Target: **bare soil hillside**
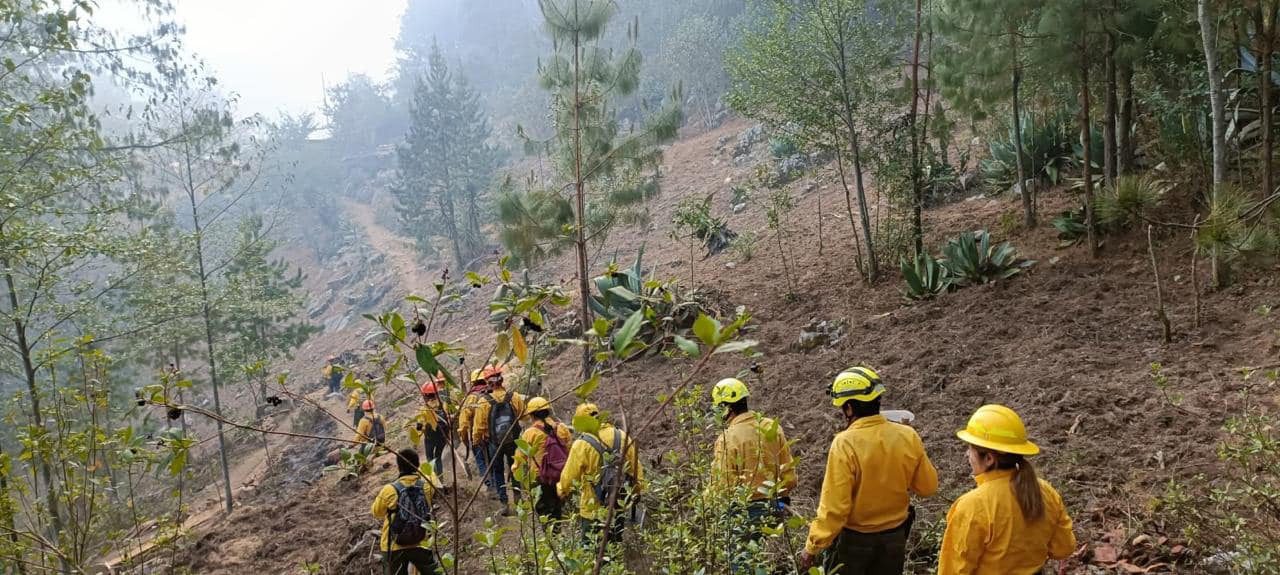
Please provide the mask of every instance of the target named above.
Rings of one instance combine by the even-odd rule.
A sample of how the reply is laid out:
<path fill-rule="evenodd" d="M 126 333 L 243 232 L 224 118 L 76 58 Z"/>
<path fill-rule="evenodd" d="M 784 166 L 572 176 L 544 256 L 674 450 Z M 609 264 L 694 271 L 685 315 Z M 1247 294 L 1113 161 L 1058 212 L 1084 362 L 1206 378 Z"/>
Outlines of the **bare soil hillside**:
<path fill-rule="evenodd" d="M 999 284 L 967 288 L 929 302 L 905 303 L 895 262 L 882 262 L 886 277 L 870 288 L 860 281 L 852 261 L 852 239 L 843 192 L 831 168 L 823 167 L 791 184 L 800 202 L 792 217 L 796 294 L 788 294 L 784 268 L 757 206 L 736 214 L 729 207 L 730 185 L 750 178 L 752 163 L 733 161 L 732 147 L 748 124 L 738 122 L 676 142 L 666 153 L 662 195 L 652 203 L 653 229 L 618 231 L 596 260 L 597 267 L 616 252 L 626 262 L 644 245 L 644 261 L 660 275 L 715 290 L 732 304 L 746 306 L 754 318 L 751 338 L 761 341 L 763 376 L 751 383 L 753 407 L 780 419 L 801 462 L 797 507 L 807 512 L 813 509 L 829 442 L 842 423 L 825 396 L 825 386 L 840 369 L 862 362 L 878 369 L 888 385 L 887 406 L 915 411 L 917 428 L 942 475 L 943 491 L 921 507 L 923 530 L 937 529 L 949 503 L 972 484 L 962 448 L 953 435 L 976 406 L 995 401 L 1016 408 L 1045 452 L 1037 460 L 1043 475 L 1062 490 L 1083 544 L 1122 543 L 1141 533 L 1174 536 L 1152 513 L 1166 481 L 1214 472 L 1216 443 L 1224 420 L 1248 402 L 1273 407 L 1277 392 L 1264 377 L 1246 378 L 1244 369 L 1276 365 L 1280 334 L 1270 308 L 1280 303 L 1274 272 L 1244 278 L 1231 289 L 1203 293 L 1200 327 L 1193 327 L 1193 296 L 1188 237 L 1157 231 L 1155 244 L 1175 337 L 1164 345 L 1155 313 L 1155 289 L 1144 233 L 1109 237 L 1101 255 L 1092 259 L 1082 247 L 1062 248 L 1049 225 L 1005 237 L 1001 223 L 1016 220 L 1017 201 L 976 197 L 926 211 L 927 244 L 932 250 L 953 234 L 982 227 L 1015 244 L 1021 254 L 1038 262 L 1028 273 Z M 394 470 L 380 466 L 357 481 L 338 482 L 333 476 L 256 492 L 232 515 L 200 530 L 184 562 L 196 573 L 290 573 L 302 561 L 322 562 L 333 573 L 364 573 L 369 565 L 368 532 L 376 526 L 367 509 L 377 486 L 391 480 Z M 754 232 L 760 240 L 750 261 L 728 252 L 696 262 L 690 271 L 688 246 L 669 239 L 673 207 L 685 196 L 714 194 L 713 207 L 737 233 Z M 601 390 L 603 407 L 648 410 L 689 365 L 658 356 L 631 362 Z M 445 334 L 476 346 L 489 333 L 484 311 L 488 293 L 472 296 Z M 807 351 L 796 344 L 802 328 L 815 319 L 844 325 L 839 341 Z M 371 232 L 403 281 L 424 282 L 405 255 L 406 243 Z M 575 386 L 577 353 L 563 353 L 551 360 L 547 385 L 556 392 Z M 573 286 L 573 261 L 565 254 L 538 273 Z M 711 382 L 746 367 L 741 358 L 724 358 L 706 377 Z M 1072 203 L 1064 191 L 1045 196 L 1041 213 L 1053 214 Z M 664 449 L 659 432 L 643 447 L 651 464 Z M 1154 384 L 1151 365 L 1158 362 L 1172 392 L 1162 393 Z M 496 504 L 483 500 L 481 516 L 497 512 Z M 308 360 L 328 353 L 311 345 Z M 354 346 L 351 338 L 319 339 Z M 1090 572 L 1076 561 L 1073 571 Z"/>

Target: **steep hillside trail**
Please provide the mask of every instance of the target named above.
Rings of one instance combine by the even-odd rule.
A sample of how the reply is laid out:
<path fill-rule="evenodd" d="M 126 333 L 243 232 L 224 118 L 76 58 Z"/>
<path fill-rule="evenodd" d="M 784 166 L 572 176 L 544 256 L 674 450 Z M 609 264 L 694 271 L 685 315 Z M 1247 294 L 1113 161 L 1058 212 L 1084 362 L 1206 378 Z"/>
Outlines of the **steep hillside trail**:
<path fill-rule="evenodd" d="M 426 273 L 412 241 L 395 233 L 378 223 L 373 207 L 368 204 L 356 202 L 345 198 L 342 202 L 344 208 L 353 221 L 361 227 L 367 234 L 370 246 L 385 255 L 392 268 L 400 279 L 399 286 L 411 293 L 425 296 L 436 279 Z"/>

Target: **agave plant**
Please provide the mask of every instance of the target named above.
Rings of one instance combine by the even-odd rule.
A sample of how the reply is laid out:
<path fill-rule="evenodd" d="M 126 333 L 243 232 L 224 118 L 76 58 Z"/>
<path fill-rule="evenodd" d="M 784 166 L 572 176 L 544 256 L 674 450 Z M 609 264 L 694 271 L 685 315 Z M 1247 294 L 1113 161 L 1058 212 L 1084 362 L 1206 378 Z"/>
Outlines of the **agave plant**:
<path fill-rule="evenodd" d="M 1141 176 L 1127 175 L 1118 177 L 1113 186 L 1097 195 L 1094 204 L 1099 223 L 1104 226 L 1119 229 L 1127 228 L 1141 221 L 1144 215 L 1160 203 L 1170 187 L 1167 183 L 1154 177 L 1150 173 Z"/>
<path fill-rule="evenodd" d="M 1051 224 L 1058 232 L 1061 247 L 1068 247 L 1081 241 L 1087 234 L 1088 229 L 1085 223 L 1085 215 L 1083 206 L 1072 210 L 1065 210 L 1052 220 Z"/>
<path fill-rule="evenodd" d="M 905 258 L 900 259 L 900 268 L 907 286 L 902 292 L 907 299 L 915 300 L 930 299 L 946 291 L 951 285 L 949 270 L 940 262 L 927 253 L 920 253 L 912 261 Z"/>
<path fill-rule="evenodd" d="M 1031 260 L 1019 260 L 1014 247 L 1006 241 L 992 246 L 989 233 L 984 229 L 963 234 L 948 241 L 943 249 L 944 263 L 951 277 L 951 283 L 958 286 L 988 283 L 1014 276 L 1035 263 Z"/>
<path fill-rule="evenodd" d="M 1073 139 L 1071 130 L 1067 128 L 1070 118 L 1063 113 L 1037 121 L 1030 116 L 1021 121 L 1023 152 L 1023 162 L 1027 177 L 1038 180 L 1046 179 L 1057 184 L 1061 172 L 1071 161 Z M 1008 187 L 1016 183 L 1017 175 L 1017 146 L 1014 130 L 1010 126 L 1006 139 L 994 139 L 990 145 L 990 158 L 981 162 L 981 169 L 985 180 L 997 186 Z"/>
<path fill-rule="evenodd" d="M 684 332 L 691 328 L 700 313 L 705 311 L 697 292 L 683 292 L 676 284 L 644 278 L 642 265 L 643 247 L 630 268 L 620 268 L 615 261 L 610 263 L 604 274 L 592 279 L 597 292 L 589 296 L 588 304 L 596 315 L 615 323 L 623 322 L 638 310 L 645 309 L 646 321 L 636 339 L 651 344 L 658 343 L 668 336 Z"/>

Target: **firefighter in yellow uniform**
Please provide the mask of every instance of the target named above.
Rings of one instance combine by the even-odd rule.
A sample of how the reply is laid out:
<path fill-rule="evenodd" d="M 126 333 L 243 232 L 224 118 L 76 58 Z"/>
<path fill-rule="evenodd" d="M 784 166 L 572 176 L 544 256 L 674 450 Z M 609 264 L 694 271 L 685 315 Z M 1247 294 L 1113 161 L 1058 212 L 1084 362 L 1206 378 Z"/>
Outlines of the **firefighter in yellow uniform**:
<path fill-rule="evenodd" d="M 1066 559 L 1074 552 L 1076 543 L 1072 523 L 1060 495 L 1049 483 L 1038 478 L 1035 468 L 1026 457 L 1038 454 L 1040 448 L 1028 440 L 1024 423 L 1014 411 L 1001 405 L 984 405 L 972 415 L 965 429 L 958 431 L 957 436 L 968 445 L 967 456 L 977 487 L 957 499 L 947 515 L 947 524 L 940 552 L 938 574 L 943 575 L 1030 575 L 1039 573 L 1047 559 Z"/>
<path fill-rule="evenodd" d="M 745 383 L 735 378 L 726 378 L 717 383 L 711 391 L 712 404 L 720 409 L 727 426 L 715 442 L 709 490 L 711 496 L 727 495 L 730 522 L 736 532 L 731 539 L 728 551 L 731 572 L 741 572 L 750 560 L 746 555 L 746 542 L 759 540 L 762 535 L 760 528 L 767 518 L 781 513 L 789 503 L 789 492 L 797 485 L 793 458 L 781 427 L 776 421 L 750 410 L 748 406 L 749 390 Z"/>
<path fill-rule="evenodd" d="M 486 381 L 486 391 L 478 397 L 472 420 L 471 437 L 474 446 L 481 445 L 487 446 L 485 458 L 491 482 L 496 492 L 497 498 L 504 508 L 503 515 L 511 515 L 507 490 L 508 479 L 517 449 L 516 440 L 521 436 L 518 421 L 525 409 L 525 399 L 523 395 L 507 390 L 504 386 L 502 367 L 492 366 L 484 370 L 480 376 Z M 518 502 L 521 493 L 512 480 L 512 488 Z"/>
<path fill-rule="evenodd" d="M 905 547 L 914 512 L 910 505 L 910 494 L 927 497 L 935 493 L 938 486 L 937 472 L 927 456 L 919 436 L 911 427 L 887 421 L 880 413 L 880 398 L 886 390 L 878 374 L 868 367 L 855 367 L 838 374 L 829 390 L 833 405 L 842 410 L 849 427 L 835 436 L 829 451 L 817 515 L 810 525 L 807 541 L 799 562 L 804 570 L 812 565 L 815 556 L 824 551 L 827 572 L 843 575 L 902 575 L 905 559 Z"/>
<path fill-rule="evenodd" d="M 570 429 L 555 418 L 549 401 L 542 397 L 534 397 L 527 402 L 525 415 L 531 422 L 530 426 L 522 432 L 521 438 L 529 447 L 528 455 L 522 450 L 516 450 L 512 467 L 512 477 L 522 485 L 537 486 L 541 489 L 534 507 L 537 515 L 557 520 L 562 519 L 562 502 L 557 493 L 557 483 L 567 461 L 567 455 L 573 440 Z M 552 461 L 546 461 L 549 446 Z"/>
<path fill-rule="evenodd" d="M 411 533 L 403 527 L 411 522 L 421 525 L 431 520 L 430 503 L 436 490 L 431 482 L 422 480 L 419 474 L 420 457 L 414 449 L 404 449 L 397 453 L 398 478 L 395 482 L 382 486 L 375 497 L 370 509 L 372 516 L 381 522 L 380 548 L 384 556 L 384 568 L 381 572 L 393 575 L 408 575 L 410 565 L 414 567 L 419 575 L 433 574 L 437 572 L 437 562 L 424 529 Z M 417 508 L 425 517 L 415 517 L 418 513 L 400 513 L 401 497 L 403 493 L 407 510 Z M 395 522 L 396 515 L 405 515 L 410 521 Z M 398 533 L 392 533 L 394 524 L 403 530 Z"/>
<path fill-rule="evenodd" d="M 643 490 L 643 469 L 639 462 L 637 447 L 625 432 L 601 420 L 599 408 L 594 404 L 588 403 L 578 406 L 572 423 L 579 436 L 571 446 L 568 458 L 557 485 L 558 496 L 563 500 L 578 491 L 579 522 L 584 536 L 589 539 L 600 536 L 608 517 L 607 501 L 613 488 L 609 483 L 611 474 L 619 486 L 615 507 L 614 520 L 607 533 L 607 541 L 620 541 L 625 525 L 628 506 L 632 504 L 630 500 Z"/>
<path fill-rule="evenodd" d="M 363 403 L 368 399 L 365 395 L 361 388 L 357 387 L 351 391 L 348 397 L 348 402 L 347 411 L 353 413 L 353 426 L 358 426 L 364 415 Z"/>
<path fill-rule="evenodd" d="M 473 436 L 473 426 L 475 419 L 475 412 L 483 401 L 480 396 L 487 391 L 487 384 L 480 369 L 470 371 L 470 387 L 462 401 L 457 421 L 456 432 L 459 438 L 472 454 L 481 478 L 491 494 L 496 498 L 496 492 L 490 479 L 490 475 L 486 475 L 488 449 L 487 442 L 477 442 Z"/>

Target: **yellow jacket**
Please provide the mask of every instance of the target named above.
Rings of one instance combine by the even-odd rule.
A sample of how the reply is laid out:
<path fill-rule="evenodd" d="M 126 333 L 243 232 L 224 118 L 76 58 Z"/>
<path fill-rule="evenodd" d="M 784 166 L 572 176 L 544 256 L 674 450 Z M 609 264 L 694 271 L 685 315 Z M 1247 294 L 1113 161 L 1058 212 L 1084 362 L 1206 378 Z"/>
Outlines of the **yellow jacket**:
<path fill-rule="evenodd" d="M 352 390 L 348 397 L 348 405 L 347 410 L 352 411 L 362 403 L 363 399 L 363 392 L 358 388 Z"/>
<path fill-rule="evenodd" d="M 1076 543 L 1070 518 L 1059 493 L 1045 481 L 1040 480 L 1045 516 L 1040 520 L 1030 524 L 1024 520 L 1011 485 L 1013 470 L 995 470 L 975 477 L 977 487 L 957 499 L 948 512 L 946 529 L 941 547 L 938 575 L 1031 575 L 1039 572 L 1048 558 L 1063 559 L 1075 552 Z"/>
<path fill-rule="evenodd" d="M 323 379 L 327 382 L 331 376 L 333 372 L 334 368 L 333 364 L 326 364 L 322 370 L 322 375 Z"/>
<path fill-rule="evenodd" d="M 751 410 L 733 417 L 714 445 L 711 484 L 713 488 L 733 490 L 741 488 L 750 490 L 750 500 L 767 499 L 770 495 L 770 488 L 765 484 L 772 483 L 778 486 L 778 495 L 782 495 L 796 486 L 796 476 L 792 456 L 781 427 L 778 423 Z"/>
<path fill-rule="evenodd" d="M 388 484 L 383 486 L 373 501 L 371 508 L 371 514 L 376 518 L 382 520 L 380 547 L 381 551 L 397 550 L 415 547 L 426 547 L 429 537 L 422 542 L 415 546 L 403 546 L 393 543 L 392 548 L 388 549 L 389 530 L 391 515 L 397 505 L 398 493 L 393 485 Z M 435 489 L 431 482 L 423 480 L 422 484 L 427 503 L 430 504 L 433 498 Z M 414 475 L 401 476 L 398 480 L 405 487 L 411 486 L 422 478 Z"/>
<path fill-rule="evenodd" d="M 513 461 L 512 470 L 515 478 L 521 477 L 519 470 L 523 468 L 527 470 L 529 480 L 531 484 L 537 484 L 538 471 L 541 467 L 548 435 L 545 430 L 544 424 L 540 421 L 535 421 L 531 426 L 522 432 L 521 439 L 530 445 L 531 457 L 527 457 L 522 450 L 517 449 Z M 557 437 L 568 450 L 571 446 L 573 439 L 570 430 L 564 425 L 552 418 L 547 419 L 554 426 Z"/>
<path fill-rule="evenodd" d="M 476 405 L 472 419 L 471 436 L 473 444 L 489 440 L 489 421 L 491 406 L 485 396 L 481 394 L 476 396 Z M 522 416 L 524 411 L 525 399 L 520 393 L 509 392 L 504 388 L 498 388 L 489 394 L 497 403 L 504 401 L 508 393 L 512 393 L 510 401 L 516 417 Z"/>
<path fill-rule="evenodd" d="M 478 408 L 478 403 L 486 403 L 479 393 L 469 393 L 464 398 L 461 405 L 456 428 L 457 434 L 469 445 L 473 445 L 476 443 L 472 435 L 472 429 L 475 418 L 475 413 Z M 487 429 L 487 416 L 486 418 L 486 431 Z"/>
<path fill-rule="evenodd" d="M 602 466 L 602 455 L 585 440 L 579 438 L 574 441 L 557 487 L 557 493 L 561 499 L 567 498 L 576 487 L 579 493 L 579 514 L 582 518 L 590 520 L 605 520 L 607 511 L 595 496 L 594 486 L 599 477 Z M 621 434 L 620 442 L 626 452 L 626 464 L 624 468 L 629 475 L 634 475 L 634 482 L 629 490 L 633 494 L 639 493 L 643 487 L 643 467 L 639 464 L 636 445 L 628 437 L 626 433 L 610 425 L 604 424 L 595 436 L 605 448 L 612 447 L 614 440 L 614 434 Z"/>
<path fill-rule="evenodd" d="M 423 406 L 418 413 L 417 420 L 423 424 L 425 429 L 433 432 L 438 430 L 443 422 L 440 419 L 438 413 L 441 408 L 441 403 L 439 398 L 426 400 Z"/>
<path fill-rule="evenodd" d="M 363 443 L 372 443 L 374 440 L 372 433 L 373 429 L 373 419 L 382 419 L 379 414 L 368 411 L 358 424 L 356 432 L 356 441 Z M 385 420 L 383 420 L 384 432 L 386 427 Z"/>
<path fill-rule="evenodd" d="M 845 430 L 835 436 L 828 457 L 817 515 L 810 526 L 806 547 L 807 552 L 815 554 L 829 547 L 843 528 L 863 533 L 876 533 L 892 529 L 902 524 L 907 518 L 911 492 L 927 497 L 935 493 L 938 485 L 937 472 L 930 461 L 916 432 L 907 426 L 889 422 L 881 415 L 857 419 Z"/>

